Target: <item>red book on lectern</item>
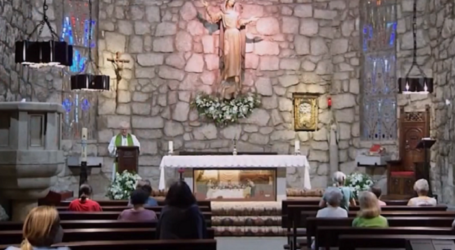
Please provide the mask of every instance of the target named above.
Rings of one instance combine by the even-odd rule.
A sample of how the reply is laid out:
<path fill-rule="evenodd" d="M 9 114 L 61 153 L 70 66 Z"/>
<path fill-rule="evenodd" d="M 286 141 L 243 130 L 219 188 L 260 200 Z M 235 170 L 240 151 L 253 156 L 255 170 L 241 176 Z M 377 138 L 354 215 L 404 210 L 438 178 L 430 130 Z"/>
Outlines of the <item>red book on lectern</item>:
<path fill-rule="evenodd" d="M 381 145 L 375 144 L 371 146 L 370 150 L 370 154 L 376 154 L 380 153 L 381 149 Z"/>

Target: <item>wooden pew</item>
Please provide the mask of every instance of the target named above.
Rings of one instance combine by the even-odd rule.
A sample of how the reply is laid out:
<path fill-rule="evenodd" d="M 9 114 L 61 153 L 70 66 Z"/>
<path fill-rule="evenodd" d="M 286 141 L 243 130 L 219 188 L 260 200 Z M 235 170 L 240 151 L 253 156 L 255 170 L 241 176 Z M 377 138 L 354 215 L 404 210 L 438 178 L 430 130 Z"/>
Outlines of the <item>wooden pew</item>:
<path fill-rule="evenodd" d="M 453 219 L 448 217 L 387 217 L 388 222 L 390 227 L 451 227 Z M 317 228 L 330 226 L 337 227 L 350 227 L 352 224 L 352 222 L 355 217 L 343 218 L 318 218 L 313 217 L 307 218 L 306 225 L 306 230 L 307 242 L 311 242 L 311 238 L 316 235 Z M 297 238 L 294 238 L 293 242 L 297 242 Z"/>
<path fill-rule="evenodd" d="M 319 206 L 320 198 L 318 199 L 292 199 L 282 200 L 282 213 L 283 215 L 288 214 L 287 211 L 288 206 L 305 205 L 312 205 Z M 406 206 L 408 202 L 408 200 L 382 200 L 389 206 Z M 285 228 L 286 226 L 282 227 Z"/>
<path fill-rule="evenodd" d="M 405 248 L 407 240 L 422 240 L 426 239 L 439 240 L 455 240 L 455 236 L 451 235 L 405 235 L 407 234 L 392 235 L 386 234 L 388 235 L 340 235 L 338 242 L 339 250 L 354 250 L 357 248 L 376 248 L 380 249 L 393 248 L 395 249 L 400 248 Z"/>
<path fill-rule="evenodd" d="M 61 211 L 60 213 L 59 211 L 60 220 L 114 220 L 118 219 L 120 212 L 77 212 L 65 211 Z M 210 212 L 202 212 L 203 216 L 205 217 L 206 221 L 211 221 L 212 213 Z M 160 212 L 155 213 L 158 217 L 160 216 Z"/>
<path fill-rule="evenodd" d="M 125 207 L 127 206 L 129 201 L 127 200 L 99 200 L 101 201 L 97 201 L 102 207 L 105 206 L 118 206 Z M 202 200 L 198 200 L 197 202 L 198 206 L 204 206 L 212 208 L 211 207 L 211 201 Z M 71 201 L 61 201 L 59 205 L 59 206 L 68 207 Z M 160 199 L 157 199 L 158 205 L 159 206 L 164 206 L 165 204 L 164 200 Z"/>
<path fill-rule="evenodd" d="M 156 238 L 156 229 L 152 228 L 120 228 L 115 229 L 107 228 L 97 228 L 99 229 L 91 228 L 87 228 L 83 229 L 64 229 L 63 242 L 93 241 L 111 241 L 134 240 L 151 240 Z M 18 230 L 12 230 L 8 231 L 0 231 L 0 245 L 15 244 L 19 244 L 22 240 L 22 231 Z M 209 227 L 208 232 L 208 238 L 214 239 L 214 229 Z"/>
<path fill-rule="evenodd" d="M 129 221 L 107 220 L 69 220 L 67 221 L 60 221 L 60 225 L 61 225 L 63 229 L 75 229 L 96 228 L 156 228 L 157 222 L 153 221 L 141 222 Z M 0 231 L 11 230 L 22 230 L 23 225 L 22 222 L 16 222 L 9 221 L 5 222 L 0 222 Z"/>
<path fill-rule="evenodd" d="M 334 227 L 330 226 L 328 227 L 318 227 L 316 232 L 315 243 L 315 249 L 319 249 L 319 247 L 323 247 L 327 249 L 338 246 L 338 242 L 340 235 L 391 235 L 395 234 L 397 235 L 401 234 L 406 235 L 455 235 L 455 231 L 450 227 L 400 227 L 378 228 L 367 228 L 345 227 Z"/>
<path fill-rule="evenodd" d="M 122 206 L 103 206 L 102 209 L 103 211 L 108 212 L 120 212 L 126 209 L 130 209 L 132 207 Z M 146 209 L 155 211 L 156 212 L 161 212 L 161 211 L 163 208 L 163 206 L 155 206 L 153 207 L 145 207 Z M 207 206 L 199 206 L 199 209 L 203 212 L 211 212 L 211 208 Z M 66 206 L 59 206 L 55 208 L 59 211 L 68 211 L 68 207 Z"/>
<path fill-rule="evenodd" d="M 289 217 L 293 213 L 298 212 L 298 210 L 303 211 L 317 211 L 322 208 L 317 205 L 313 205 L 291 204 L 290 202 L 286 202 L 282 201 L 282 228 L 288 228 L 290 223 L 292 223 Z M 424 211 L 446 211 L 448 206 L 442 205 L 435 206 L 433 207 L 429 206 L 415 207 L 407 206 L 389 206 L 381 207 L 382 211 L 417 211 L 415 212 Z M 359 207 L 350 207 L 349 210 L 351 212 L 359 211 Z"/>
<path fill-rule="evenodd" d="M 56 247 L 60 247 L 67 246 L 74 250 L 126 250 L 124 249 L 133 250 L 142 250 L 146 249 L 161 250 L 168 250 L 172 249 L 181 250 L 216 250 L 217 248 L 216 240 L 210 239 L 203 239 L 199 240 L 180 240 L 176 241 L 172 240 L 149 240 L 127 241 L 94 241 L 74 242 L 70 242 L 53 245 Z M 0 245 L 0 249 L 4 249 L 8 246 L 4 245 Z"/>
<path fill-rule="evenodd" d="M 308 239 L 301 240 L 299 241 L 295 239 L 298 237 L 303 237 L 307 236 L 306 227 L 307 227 L 306 222 L 307 218 L 315 218 L 317 211 L 302 211 L 298 209 L 294 210 L 293 209 L 294 206 L 290 206 L 290 211 L 289 218 L 290 222 L 288 225 L 288 232 L 287 236 L 289 245 L 297 245 L 301 244 L 306 245 Z M 455 211 L 426 211 L 421 213 L 410 211 L 382 211 L 381 215 L 385 217 L 423 217 L 421 218 L 430 217 L 444 217 L 453 220 L 455 217 Z M 354 211 L 350 211 L 348 214 L 349 217 L 355 217 L 358 213 Z"/>
<path fill-rule="evenodd" d="M 382 210 L 381 214 L 384 216 L 434 216 L 438 217 L 439 216 L 450 217 L 455 218 L 455 212 L 451 211 L 425 210 L 424 207 L 409 207 L 408 206 L 409 210 L 403 210 L 399 211 L 386 209 Z M 292 229 L 293 226 L 297 221 L 302 220 L 299 224 L 303 226 L 307 217 L 315 217 L 317 213 L 317 210 L 309 211 L 303 210 L 301 206 L 289 206 L 288 210 L 289 214 L 285 217 L 288 222 L 286 222 L 286 228 Z M 348 216 L 351 217 L 355 217 L 359 211 L 349 211 Z"/>

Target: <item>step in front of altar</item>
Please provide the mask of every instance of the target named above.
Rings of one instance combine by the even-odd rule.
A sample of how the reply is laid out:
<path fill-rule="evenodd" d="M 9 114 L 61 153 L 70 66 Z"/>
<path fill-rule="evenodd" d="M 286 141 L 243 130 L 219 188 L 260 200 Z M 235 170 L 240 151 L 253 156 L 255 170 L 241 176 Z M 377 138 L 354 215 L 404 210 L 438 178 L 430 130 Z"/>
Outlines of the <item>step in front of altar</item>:
<path fill-rule="evenodd" d="M 214 229 L 217 236 L 284 236 L 286 229 L 281 228 L 281 202 L 212 202 L 212 226 Z"/>

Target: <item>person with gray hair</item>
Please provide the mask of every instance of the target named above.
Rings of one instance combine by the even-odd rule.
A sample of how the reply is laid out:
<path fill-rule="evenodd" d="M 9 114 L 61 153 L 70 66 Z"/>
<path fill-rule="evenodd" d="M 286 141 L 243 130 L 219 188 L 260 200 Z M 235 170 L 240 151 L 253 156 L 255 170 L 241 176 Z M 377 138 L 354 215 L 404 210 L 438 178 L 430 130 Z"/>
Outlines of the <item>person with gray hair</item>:
<path fill-rule="evenodd" d="M 328 191 L 332 189 L 335 189 L 340 191 L 342 195 L 342 199 L 339 206 L 347 211 L 349 211 L 349 205 L 354 206 L 356 206 L 356 204 L 353 193 L 349 187 L 345 187 L 346 176 L 343 172 L 338 171 L 333 174 L 334 187 L 328 187 L 321 200 L 319 204 L 320 207 L 326 207 L 328 202 L 327 194 L 329 193 Z"/>
<path fill-rule="evenodd" d="M 325 198 L 326 196 L 326 202 L 328 206 L 319 210 L 318 211 L 316 217 L 319 218 L 347 218 L 348 216 L 347 210 L 344 209 L 340 207 L 340 205 L 343 199 L 343 195 L 340 189 L 336 188 L 330 188 L 325 191 L 324 196 Z M 311 248 L 314 249 L 315 247 L 314 239 Z"/>
<path fill-rule="evenodd" d="M 140 151 L 140 144 L 136 137 L 133 134 L 129 133 L 129 127 L 130 129 L 129 123 L 123 121 L 120 125 L 120 133 L 116 135 L 112 138 L 108 147 L 108 150 L 111 156 L 115 157 L 115 160 L 112 169 L 112 177 L 111 181 L 114 182 L 117 171 L 117 147 L 122 146 L 135 146 L 139 148 Z"/>
<path fill-rule="evenodd" d="M 344 209 L 339 207 L 343 199 L 343 195 L 340 189 L 333 189 L 333 188 L 327 190 L 324 195 L 326 198 L 326 202 L 328 206 L 319 210 L 318 211 L 316 217 L 328 217 L 341 218 L 348 217 L 347 211 Z"/>
<path fill-rule="evenodd" d="M 428 196 L 429 188 L 429 184 L 427 180 L 425 179 L 420 179 L 415 182 L 414 187 L 414 191 L 417 193 L 418 197 L 411 198 L 408 202 L 407 206 L 435 206 L 438 204 L 437 203 L 436 199 Z"/>

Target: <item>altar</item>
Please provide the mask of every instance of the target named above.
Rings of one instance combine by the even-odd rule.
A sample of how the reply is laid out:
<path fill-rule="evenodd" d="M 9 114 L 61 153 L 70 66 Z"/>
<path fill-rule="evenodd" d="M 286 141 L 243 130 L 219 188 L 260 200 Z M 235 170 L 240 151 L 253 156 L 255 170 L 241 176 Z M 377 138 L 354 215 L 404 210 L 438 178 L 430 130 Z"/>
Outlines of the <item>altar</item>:
<path fill-rule="evenodd" d="M 163 156 L 160 166 L 160 172 L 159 189 L 162 190 L 166 189 L 166 169 L 184 169 L 183 177 L 185 181 L 191 188 L 198 200 L 229 201 L 280 201 L 286 199 L 286 168 L 303 168 L 303 188 L 307 189 L 311 189 L 309 170 L 309 164 L 306 156 L 300 155 L 179 155 L 177 156 Z"/>

